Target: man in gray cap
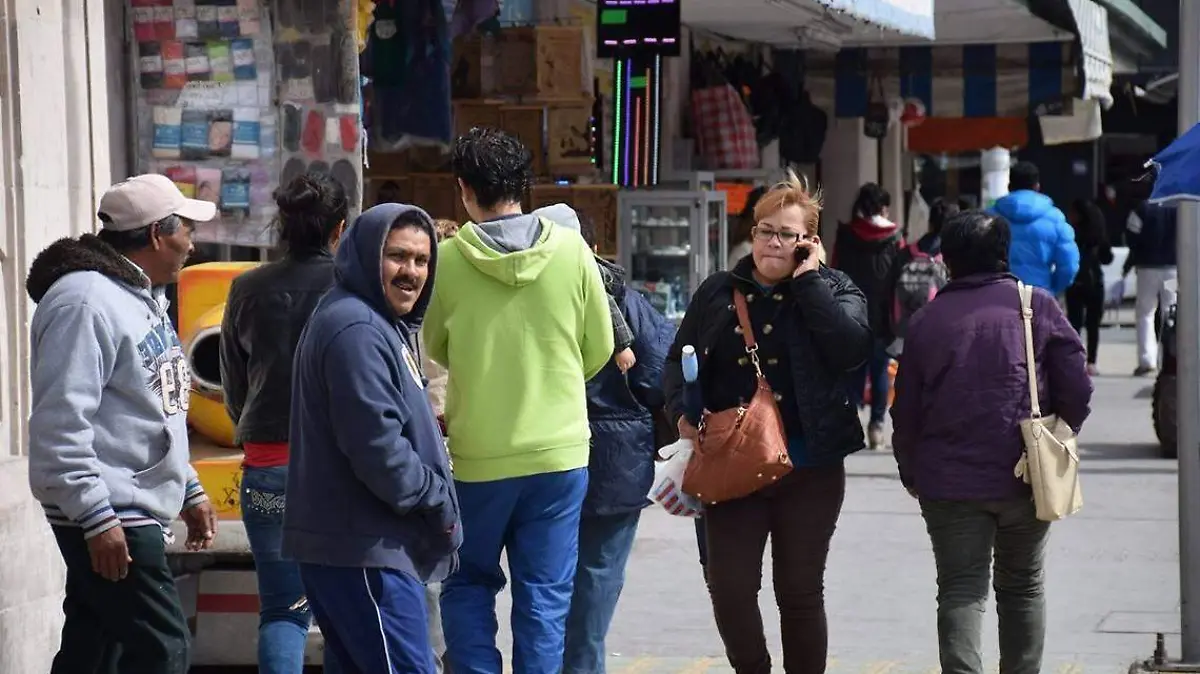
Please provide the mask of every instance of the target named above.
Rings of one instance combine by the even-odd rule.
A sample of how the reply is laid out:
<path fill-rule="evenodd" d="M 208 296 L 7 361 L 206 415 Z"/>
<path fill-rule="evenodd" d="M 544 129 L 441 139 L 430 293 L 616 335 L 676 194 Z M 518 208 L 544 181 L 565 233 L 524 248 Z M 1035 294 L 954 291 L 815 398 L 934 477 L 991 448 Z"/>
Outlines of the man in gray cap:
<path fill-rule="evenodd" d="M 31 322 L 30 485 L 49 520 L 67 568 L 65 624 L 52 672 L 144 672 L 148 674 L 186 674 L 189 633 L 165 554 L 170 522 L 181 515 L 187 526 L 187 547 L 196 551 L 210 546 L 216 531 L 215 514 L 190 463 L 186 421 L 190 391 L 190 372 L 180 341 L 168 317 L 163 286 L 174 282 L 192 249 L 194 223 L 214 219 L 217 209 L 213 203 L 185 198 L 172 181 L 161 175 L 141 175 L 112 186 L 103 196 L 99 205 L 100 233 L 56 241 L 35 258 L 25 288 L 37 306 Z"/>

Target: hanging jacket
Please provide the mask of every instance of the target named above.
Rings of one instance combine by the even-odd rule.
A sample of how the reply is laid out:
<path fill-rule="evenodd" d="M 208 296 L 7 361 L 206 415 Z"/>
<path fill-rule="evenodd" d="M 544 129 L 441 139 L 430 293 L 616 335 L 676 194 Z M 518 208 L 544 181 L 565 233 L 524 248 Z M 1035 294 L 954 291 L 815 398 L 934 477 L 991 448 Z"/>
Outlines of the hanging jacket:
<path fill-rule="evenodd" d="M 599 374 L 587 383 L 587 401 L 591 440 L 589 460 L 589 484 L 582 511 L 584 516 L 602 516 L 624 514 L 638 510 L 649 504 L 645 497 L 653 480 L 656 446 L 653 410 L 663 407 L 662 378 L 664 361 L 675 332 L 675 326 L 663 316 L 639 293 L 626 291 L 622 286 L 616 299 L 635 337 L 631 347 L 638 361 L 624 376 L 611 360 Z"/>

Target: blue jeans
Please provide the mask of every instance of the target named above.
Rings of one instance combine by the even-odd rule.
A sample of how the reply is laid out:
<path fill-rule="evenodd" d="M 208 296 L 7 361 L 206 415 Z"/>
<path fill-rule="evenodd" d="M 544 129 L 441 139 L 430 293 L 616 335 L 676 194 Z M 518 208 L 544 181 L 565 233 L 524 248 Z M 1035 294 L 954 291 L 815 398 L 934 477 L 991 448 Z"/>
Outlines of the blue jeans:
<path fill-rule="evenodd" d="M 625 580 L 625 568 L 634 542 L 641 511 L 625 514 L 581 518 L 579 534 L 579 552 L 574 581 L 574 588 L 567 620 L 563 674 L 604 674 L 606 659 L 605 641 Z"/>
<path fill-rule="evenodd" d="M 890 380 L 888 372 L 889 357 L 886 350 L 887 344 L 875 340 L 869 360 L 850 377 L 851 389 L 849 396 L 856 408 L 862 408 L 865 388 L 869 376 L 871 385 L 871 401 L 870 424 L 883 424 L 888 410 L 888 396 L 890 388 Z"/>
<path fill-rule="evenodd" d="M 513 671 L 523 674 L 559 674 L 562 667 L 566 625 L 577 561 L 581 507 L 589 481 L 585 467 L 575 470 L 479 483 L 456 482 L 464 536 L 458 572 L 444 582 L 441 605 L 447 649 L 447 669 L 454 674 L 499 674 L 503 670 L 501 653 L 496 648 L 497 621 L 494 600 L 507 581 L 500 565 L 501 554 L 506 551 L 512 582 Z"/>
<path fill-rule="evenodd" d="M 297 563 L 281 557 L 281 548 L 287 474 L 287 466 L 272 467 L 245 467 L 240 486 L 242 518 L 255 563 L 260 601 L 260 617 L 258 653 L 259 670 L 265 674 L 301 674 L 304 666 L 304 654 L 311 618 L 307 609 L 295 610 L 291 608 L 305 593 Z M 327 664 L 325 672 L 336 671 Z"/>

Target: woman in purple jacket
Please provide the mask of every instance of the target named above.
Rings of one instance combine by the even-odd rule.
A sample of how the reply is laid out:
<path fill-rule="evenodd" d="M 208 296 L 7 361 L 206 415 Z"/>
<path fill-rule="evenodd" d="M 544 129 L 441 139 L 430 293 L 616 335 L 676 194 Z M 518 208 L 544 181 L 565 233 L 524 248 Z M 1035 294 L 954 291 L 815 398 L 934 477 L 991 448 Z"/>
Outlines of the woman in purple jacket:
<path fill-rule="evenodd" d="M 1000 629 L 1000 669 L 1007 674 L 1035 674 L 1040 671 L 1045 637 L 1044 556 L 1050 524 L 1037 520 L 1029 487 L 1013 474 L 1024 447 L 1018 423 L 1030 415 L 1024 336 L 1017 282 L 1009 272 L 1010 225 L 1003 217 L 970 210 L 953 217 L 943 228 L 942 253 L 952 280 L 911 321 L 895 384 L 893 445 L 902 483 L 919 502 L 934 551 L 938 589 L 937 629 L 943 674 L 982 674 L 981 627 L 992 567 Z M 1053 297 L 1038 289 L 1033 296 L 1033 329 L 1039 390 L 1044 414 L 1057 414 L 1077 432 L 1088 415 L 1092 385 L 1086 369 L 1085 349 Z"/>

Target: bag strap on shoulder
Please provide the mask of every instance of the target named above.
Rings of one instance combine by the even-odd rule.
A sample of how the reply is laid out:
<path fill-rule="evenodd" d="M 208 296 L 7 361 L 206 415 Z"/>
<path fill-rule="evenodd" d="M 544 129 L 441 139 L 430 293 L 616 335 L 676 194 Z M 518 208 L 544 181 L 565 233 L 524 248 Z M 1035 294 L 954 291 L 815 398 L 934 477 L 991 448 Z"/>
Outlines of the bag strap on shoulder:
<path fill-rule="evenodd" d="M 765 381 L 757 353 L 758 348 L 749 316 L 747 300 L 740 290 L 735 289 L 733 298 L 738 321 L 745 345 L 745 350 L 754 366 L 758 378 Z"/>
<path fill-rule="evenodd" d="M 1024 338 L 1027 361 L 1027 371 L 1029 391 L 1031 406 L 1031 414 L 1034 419 L 1041 419 L 1041 414 L 1036 369 L 1035 351 L 1033 335 L 1032 321 L 1033 317 L 1032 302 L 1033 288 L 1018 281 L 1018 289 L 1020 297 L 1022 319 L 1024 326 Z"/>

